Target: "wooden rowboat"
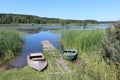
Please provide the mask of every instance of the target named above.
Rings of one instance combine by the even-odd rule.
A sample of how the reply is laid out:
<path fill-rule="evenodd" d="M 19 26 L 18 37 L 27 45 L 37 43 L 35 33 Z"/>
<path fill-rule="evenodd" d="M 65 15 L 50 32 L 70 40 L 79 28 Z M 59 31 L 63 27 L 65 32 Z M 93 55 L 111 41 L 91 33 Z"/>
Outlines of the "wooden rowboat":
<path fill-rule="evenodd" d="M 47 67 L 47 60 L 45 60 L 44 55 L 41 53 L 32 53 L 28 55 L 27 58 L 27 62 L 29 66 L 37 70 L 41 71 L 45 68 Z"/>
<path fill-rule="evenodd" d="M 66 48 L 63 52 L 64 56 L 67 60 L 72 60 L 76 58 L 77 56 L 77 50 L 67 49 Z"/>

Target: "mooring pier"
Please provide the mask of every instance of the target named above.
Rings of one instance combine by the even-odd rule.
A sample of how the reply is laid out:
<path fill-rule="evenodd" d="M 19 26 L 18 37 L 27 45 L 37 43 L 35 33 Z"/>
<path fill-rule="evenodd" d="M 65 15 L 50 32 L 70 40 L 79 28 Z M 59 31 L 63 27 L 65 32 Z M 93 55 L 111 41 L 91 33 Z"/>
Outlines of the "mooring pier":
<path fill-rule="evenodd" d="M 55 46 L 52 44 L 47 40 L 43 41 L 41 43 L 43 47 L 43 50 L 48 50 L 46 51 L 52 50 L 56 50 Z"/>
<path fill-rule="evenodd" d="M 43 47 L 43 51 L 47 51 L 48 56 L 49 54 L 48 63 L 49 67 L 52 72 L 54 73 L 59 72 L 57 73 L 62 73 L 69 72 L 67 73 L 71 72 L 70 68 L 68 66 L 62 56 L 61 53 L 58 52 L 55 46 L 51 43 L 49 42 L 51 41 L 46 40 L 44 41 L 41 42 L 41 43 Z M 57 70 L 57 71 L 56 72 L 56 70 Z"/>

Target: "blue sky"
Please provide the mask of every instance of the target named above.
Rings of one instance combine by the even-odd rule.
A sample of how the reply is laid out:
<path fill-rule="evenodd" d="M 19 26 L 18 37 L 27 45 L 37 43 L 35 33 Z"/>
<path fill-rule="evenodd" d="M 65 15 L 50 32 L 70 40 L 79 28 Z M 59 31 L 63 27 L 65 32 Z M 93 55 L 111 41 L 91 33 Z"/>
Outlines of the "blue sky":
<path fill-rule="evenodd" d="M 120 18 L 120 0 L 0 0 L 0 13 L 8 13 L 25 14 L 34 15 L 42 17 L 58 18 L 65 19 L 75 19 L 79 20 L 92 19 L 96 20 L 101 21 L 119 20 Z"/>

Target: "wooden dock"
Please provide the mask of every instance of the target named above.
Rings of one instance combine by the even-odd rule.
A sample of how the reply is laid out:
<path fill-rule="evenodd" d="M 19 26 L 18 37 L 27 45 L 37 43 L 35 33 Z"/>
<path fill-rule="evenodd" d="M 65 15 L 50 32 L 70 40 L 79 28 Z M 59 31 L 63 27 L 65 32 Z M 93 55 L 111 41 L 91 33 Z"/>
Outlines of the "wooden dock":
<path fill-rule="evenodd" d="M 43 45 L 43 50 L 52 51 L 50 50 L 55 50 L 57 49 L 53 46 L 55 45 L 53 45 L 47 40 L 43 41 L 41 41 L 42 47 Z"/>
<path fill-rule="evenodd" d="M 51 44 L 53 43 L 50 43 L 47 39 L 46 41 L 42 41 L 41 43 L 43 47 L 43 51 L 47 51 L 48 54 L 46 55 L 49 55 L 48 60 L 48 64 L 50 69 L 53 73 L 57 72 L 62 73 L 68 72 L 68 73 L 72 71 L 70 69 L 64 60 L 61 54 L 61 53 L 58 52 L 54 45 Z"/>

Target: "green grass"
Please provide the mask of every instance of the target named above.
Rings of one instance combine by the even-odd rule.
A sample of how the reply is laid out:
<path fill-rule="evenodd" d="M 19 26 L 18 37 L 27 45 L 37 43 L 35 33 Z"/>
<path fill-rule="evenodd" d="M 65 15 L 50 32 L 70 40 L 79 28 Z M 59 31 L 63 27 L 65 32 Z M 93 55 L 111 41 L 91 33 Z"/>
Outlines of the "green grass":
<path fill-rule="evenodd" d="M 64 47 L 65 48 L 74 48 L 78 50 L 78 52 L 82 54 L 83 52 L 87 52 L 96 51 L 100 49 L 101 45 L 101 41 L 104 35 L 104 30 L 67 30 L 69 31 L 64 31 L 62 34 L 61 40 L 60 40 L 62 44 Z"/>
<path fill-rule="evenodd" d="M 54 66 L 54 71 L 52 71 L 49 66 L 48 64 L 48 68 L 41 72 L 33 69 L 28 66 L 25 66 L 24 68 L 17 70 L 19 69 L 5 70 L 1 68 L 0 69 L 0 80 L 119 80 L 117 76 L 119 75 L 117 70 L 115 66 L 113 64 L 109 65 L 104 61 L 101 55 L 97 55 L 100 53 L 97 54 L 89 55 L 82 55 L 80 58 L 82 59 L 80 60 L 76 63 L 68 62 L 68 64 L 67 65 L 71 67 L 71 72 L 69 73 L 54 74 L 50 74 L 48 73 L 58 72 L 55 70 L 59 70 L 55 67 Z M 49 58 L 46 59 L 49 60 L 53 61 L 52 64 L 53 64 L 52 66 L 56 65 L 55 64 L 54 59 L 52 56 L 51 59 Z"/>
<path fill-rule="evenodd" d="M 104 31 L 100 30 L 85 30 L 85 32 L 83 31 L 73 31 L 64 32 L 61 39 L 64 46 L 64 47 L 69 48 L 71 48 L 80 49 L 78 50 L 82 52 L 82 54 L 78 56 L 76 61 L 75 62 L 71 62 L 66 60 L 64 60 L 65 62 L 69 67 L 71 71 L 70 73 L 53 74 L 49 74 L 49 73 L 58 72 L 59 70 L 56 66 L 55 59 L 56 58 L 47 54 L 51 52 L 44 52 L 44 57 L 45 55 L 46 59 L 50 61 L 53 67 L 53 70 L 50 69 L 50 65 L 48 63 L 48 68 L 41 72 L 33 69 L 28 66 L 23 67 L 25 68 L 19 69 L 5 70 L 1 68 L 0 69 L 0 80 L 120 80 L 120 75 L 119 77 L 120 69 L 120 68 L 118 68 L 112 63 L 108 65 L 104 60 L 101 53 L 102 53 L 100 49 L 101 42 L 102 38 L 104 35 Z M 81 40 L 84 40 L 92 43 L 85 43 Z M 85 45 L 84 46 L 84 48 L 82 51 L 81 46 Z M 78 39 L 79 45 L 78 47 L 78 44 L 76 42 Z M 69 43 L 73 43 L 73 47 L 71 44 Z M 91 41 L 94 40 L 96 41 Z M 99 48 L 94 48 L 97 47 Z M 69 34 L 67 33 L 69 32 Z M 64 34 L 64 38 L 63 36 Z M 83 34 L 85 35 L 82 35 Z M 82 38 L 84 39 L 81 39 Z M 69 39 L 71 40 L 68 40 Z M 86 40 L 87 39 L 89 40 Z M 86 50 L 88 51 L 85 51 Z"/>
<path fill-rule="evenodd" d="M 5 60 L 10 59 L 17 55 L 16 52 L 20 51 L 22 47 L 23 43 L 23 41 L 19 33 L 20 32 L 9 30 L 0 30 L 0 52 L 1 58 L 2 56 Z"/>
<path fill-rule="evenodd" d="M 103 30 L 81 30 L 83 31 L 77 30 L 78 31 L 72 30 L 67 30 L 69 31 L 64 31 L 62 34 L 61 40 L 60 40 L 64 48 L 70 48 L 78 50 L 78 56 L 76 64 L 77 63 L 76 67 L 74 64 L 69 63 L 69 66 L 71 66 L 71 69 L 75 68 L 77 72 L 75 75 L 76 75 L 76 80 L 89 80 L 87 79 L 92 80 L 119 80 L 120 76 L 118 75 L 120 71 L 118 67 L 117 67 L 111 63 L 111 65 L 108 65 L 104 60 L 102 56 L 101 48 L 102 40 L 103 39 L 105 35 L 105 31 Z"/>

